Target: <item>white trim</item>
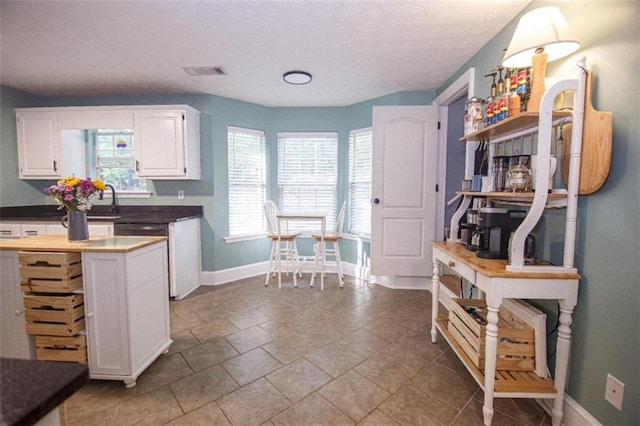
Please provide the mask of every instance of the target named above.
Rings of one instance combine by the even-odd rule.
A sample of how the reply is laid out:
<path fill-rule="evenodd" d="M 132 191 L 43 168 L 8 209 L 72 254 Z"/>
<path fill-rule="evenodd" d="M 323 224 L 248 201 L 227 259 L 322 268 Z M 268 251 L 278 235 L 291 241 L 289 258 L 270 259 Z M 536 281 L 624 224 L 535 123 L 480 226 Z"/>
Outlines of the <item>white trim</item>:
<path fill-rule="evenodd" d="M 267 238 L 265 233 L 261 233 L 259 234 L 252 234 L 248 235 L 232 236 L 224 237 L 223 240 L 227 243 L 233 243 L 245 241 L 255 240 Z"/>
<path fill-rule="evenodd" d="M 338 132 L 336 131 L 334 132 L 278 132 L 277 135 L 278 138 L 312 138 L 310 139 L 317 138 L 338 138 Z"/>
<path fill-rule="evenodd" d="M 563 410 L 563 415 L 561 424 L 565 426 L 583 426 L 587 425 L 592 426 L 602 426 L 602 424 L 585 409 L 581 406 L 567 394 L 565 392 Z M 536 401 L 550 416 L 553 402 L 551 399 L 536 399 Z"/>
<path fill-rule="evenodd" d="M 436 195 L 436 213 L 435 234 L 437 239 L 440 240 L 439 235 L 443 235 L 444 229 L 446 172 L 447 134 L 448 106 L 456 101 L 466 94 L 467 98 L 474 96 L 475 76 L 475 68 L 471 67 L 459 77 L 439 95 L 435 98 L 433 105 L 438 106 L 439 114 L 440 128 L 438 136 L 438 164 L 442 166 L 438 168 L 437 177 L 437 183 L 440 189 Z"/>
<path fill-rule="evenodd" d="M 265 131 L 263 130 L 254 129 L 241 127 L 233 126 L 229 125 L 228 127 L 227 125 L 227 132 L 231 131 L 241 133 L 251 134 L 255 136 L 261 137 L 265 137 Z"/>

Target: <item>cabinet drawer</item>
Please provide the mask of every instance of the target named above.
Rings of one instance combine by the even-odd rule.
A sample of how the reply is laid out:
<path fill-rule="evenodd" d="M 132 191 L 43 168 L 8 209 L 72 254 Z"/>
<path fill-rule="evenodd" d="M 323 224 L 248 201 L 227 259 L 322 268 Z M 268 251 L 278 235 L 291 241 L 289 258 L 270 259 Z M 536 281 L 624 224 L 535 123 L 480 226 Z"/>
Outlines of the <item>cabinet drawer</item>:
<path fill-rule="evenodd" d="M 457 259 L 441 251 L 437 250 L 436 255 L 437 259 L 457 273 L 459 275 L 463 277 L 470 282 L 475 284 L 476 280 L 475 271 L 470 267 L 466 265 Z"/>
<path fill-rule="evenodd" d="M 82 287 L 82 266 L 80 253 L 63 253 L 35 252 L 21 251 L 19 254 L 19 271 L 22 290 L 26 292 L 62 293 L 72 291 L 78 288 Z"/>
<path fill-rule="evenodd" d="M 20 224 L 0 223 L 0 238 L 19 238 L 21 235 Z"/>

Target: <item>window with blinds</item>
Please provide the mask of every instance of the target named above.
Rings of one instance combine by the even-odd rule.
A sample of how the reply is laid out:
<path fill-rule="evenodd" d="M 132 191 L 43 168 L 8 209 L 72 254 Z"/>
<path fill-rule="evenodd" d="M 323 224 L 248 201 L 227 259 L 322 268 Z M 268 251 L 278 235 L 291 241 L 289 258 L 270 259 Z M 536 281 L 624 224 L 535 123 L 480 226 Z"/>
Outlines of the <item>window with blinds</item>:
<path fill-rule="evenodd" d="M 349 184 L 348 191 L 349 233 L 366 237 L 370 237 L 371 231 L 371 208 L 372 174 L 372 128 L 366 128 L 351 131 L 349 139 Z"/>
<path fill-rule="evenodd" d="M 233 127 L 228 126 L 228 202 L 229 236 L 234 237 L 261 234 L 265 232 L 264 213 L 264 204 L 266 200 L 266 172 L 265 136 L 263 131 Z"/>
<path fill-rule="evenodd" d="M 89 130 L 86 134 L 89 141 L 89 149 L 94 149 L 95 177 L 102 179 L 105 183 L 111 184 L 118 193 L 128 192 L 147 192 L 147 181 L 144 179 L 138 179 L 135 172 L 135 163 L 133 146 L 134 142 L 133 129 L 98 129 L 96 130 Z"/>
<path fill-rule="evenodd" d="M 337 132 L 328 133 L 278 133 L 278 203 L 280 211 L 288 213 L 311 214 L 322 214 L 326 216 L 326 226 L 328 230 L 333 229 L 335 222 L 337 199 L 337 151 L 338 143 Z M 295 225 L 296 231 L 307 231 L 316 230 L 311 222 L 301 222 Z"/>

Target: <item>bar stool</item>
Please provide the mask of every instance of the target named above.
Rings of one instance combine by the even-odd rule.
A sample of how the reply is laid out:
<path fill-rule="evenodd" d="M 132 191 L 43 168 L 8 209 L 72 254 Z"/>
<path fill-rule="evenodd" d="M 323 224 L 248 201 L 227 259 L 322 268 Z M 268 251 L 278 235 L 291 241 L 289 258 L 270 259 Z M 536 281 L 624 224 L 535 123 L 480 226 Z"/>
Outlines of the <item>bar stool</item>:
<path fill-rule="evenodd" d="M 346 202 L 344 202 L 337 216 L 334 229 L 332 233 L 323 235 L 312 234 L 312 238 L 314 238 L 316 242 L 314 266 L 310 286 L 313 286 L 314 279 L 318 268 L 318 262 L 321 266 L 320 268 L 323 279 L 325 274 L 325 267 L 328 257 L 332 257 L 335 263 L 339 280 L 340 288 L 343 288 L 343 274 L 341 266 L 341 262 L 339 248 L 339 242 L 342 238 L 345 211 L 346 207 Z M 327 244 L 331 244 L 331 248 L 327 248 Z"/>
<path fill-rule="evenodd" d="M 297 287 L 296 273 L 299 273 L 302 277 L 296 242 L 299 233 L 288 233 L 286 229 L 283 231 L 280 226 L 280 222 L 278 218 L 278 210 L 276 205 L 271 201 L 267 201 L 264 206 L 266 220 L 268 231 L 267 236 L 272 242 L 270 261 L 265 281 L 265 286 L 268 286 L 270 275 L 277 271 L 279 289 L 282 289 L 281 274 L 284 268 L 286 275 L 292 271 L 293 277 L 294 287 Z"/>

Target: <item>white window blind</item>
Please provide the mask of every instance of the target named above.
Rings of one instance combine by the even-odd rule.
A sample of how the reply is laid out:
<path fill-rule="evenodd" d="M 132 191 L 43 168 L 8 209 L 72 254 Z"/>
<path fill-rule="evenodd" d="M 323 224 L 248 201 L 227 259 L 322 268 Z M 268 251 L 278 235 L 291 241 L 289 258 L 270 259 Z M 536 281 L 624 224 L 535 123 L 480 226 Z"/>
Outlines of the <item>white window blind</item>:
<path fill-rule="evenodd" d="M 371 232 L 371 208 L 372 174 L 372 128 L 367 128 L 351 131 L 349 141 L 349 187 L 348 191 L 349 233 L 364 236 L 370 236 Z"/>
<path fill-rule="evenodd" d="M 265 232 L 264 209 L 266 186 L 266 172 L 265 136 L 263 131 L 239 128 L 229 126 L 228 131 L 228 198 L 229 236 L 239 236 L 259 234 Z"/>
<path fill-rule="evenodd" d="M 279 196 L 278 203 L 280 210 L 285 213 L 314 214 L 325 215 L 327 230 L 333 229 L 335 222 L 337 198 L 337 148 L 338 144 L 337 133 L 278 133 L 278 186 Z M 301 222 L 293 227 L 297 230 L 301 231 L 318 230 L 311 222 Z"/>

